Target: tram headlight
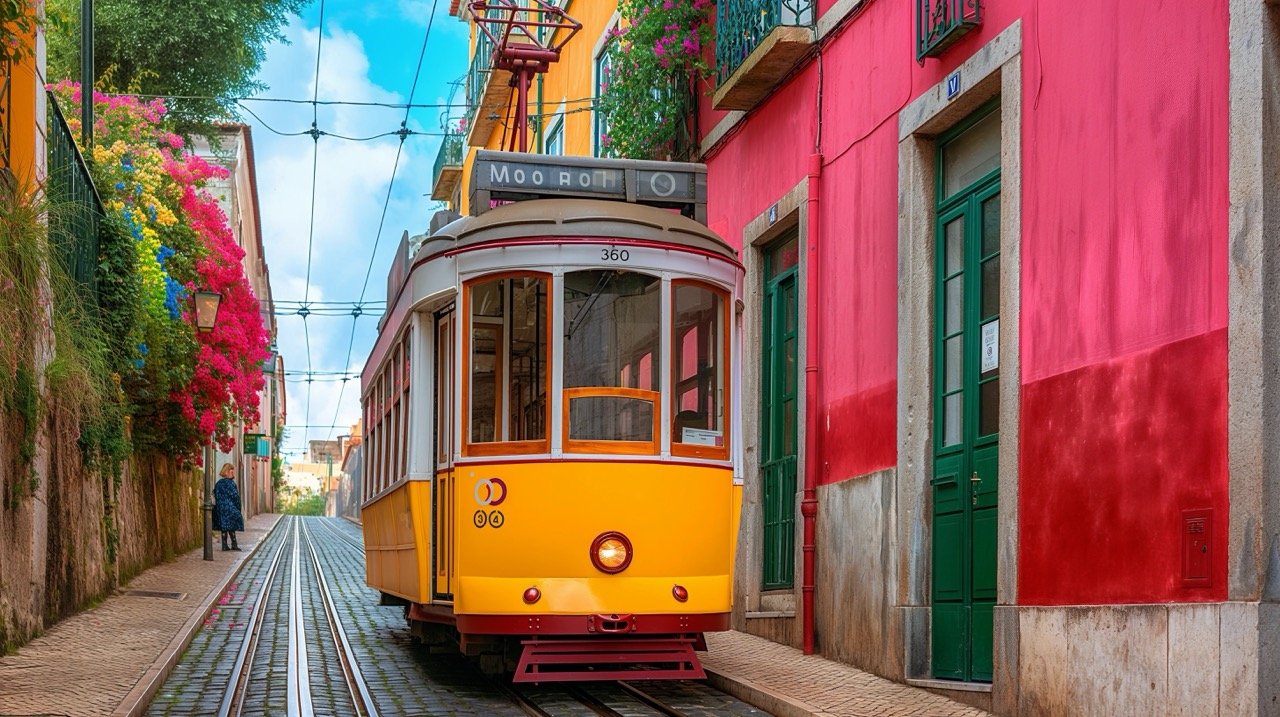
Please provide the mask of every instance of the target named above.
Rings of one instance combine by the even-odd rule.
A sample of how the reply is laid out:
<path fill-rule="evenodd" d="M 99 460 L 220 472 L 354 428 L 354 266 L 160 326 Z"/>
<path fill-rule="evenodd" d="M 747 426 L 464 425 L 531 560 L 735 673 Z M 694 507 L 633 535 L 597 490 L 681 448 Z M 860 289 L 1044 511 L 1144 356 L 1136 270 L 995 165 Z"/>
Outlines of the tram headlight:
<path fill-rule="evenodd" d="M 593 565 L 599 570 L 606 573 L 613 574 L 621 572 L 629 566 L 633 556 L 633 550 L 630 540 L 620 532 L 612 531 L 597 536 L 591 545 L 590 556 Z"/>

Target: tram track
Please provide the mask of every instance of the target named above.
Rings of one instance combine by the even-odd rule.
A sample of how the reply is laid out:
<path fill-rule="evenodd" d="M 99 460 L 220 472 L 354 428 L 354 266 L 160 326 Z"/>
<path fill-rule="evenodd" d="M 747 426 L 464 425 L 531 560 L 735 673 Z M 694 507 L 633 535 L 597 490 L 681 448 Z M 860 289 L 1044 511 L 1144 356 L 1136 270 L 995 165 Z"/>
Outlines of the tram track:
<path fill-rule="evenodd" d="M 325 569 L 307 521 L 300 517 L 289 517 L 279 546 L 275 551 L 256 597 L 232 671 L 217 713 L 218 717 L 237 717 L 247 712 L 260 710 L 258 706 L 249 704 L 248 689 L 271 606 L 284 598 L 281 594 L 286 584 L 288 591 L 285 707 L 288 717 L 308 717 L 317 713 L 312 694 L 312 667 L 308 652 L 308 632 L 314 632 L 316 637 L 327 636 L 326 647 L 332 645 L 343 675 L 347 698 L 341 702 L 349 706 L 350 713 L 365 717 L 379 717 L 377 706 L 357 661 L 355 652 L 342 624 Z M 313 570 L 320 615 L 308 610 L 304 602 L 305 588 L 310 587 L 311 581 L 304 581 L 304 572 L 307 567 Z"/>

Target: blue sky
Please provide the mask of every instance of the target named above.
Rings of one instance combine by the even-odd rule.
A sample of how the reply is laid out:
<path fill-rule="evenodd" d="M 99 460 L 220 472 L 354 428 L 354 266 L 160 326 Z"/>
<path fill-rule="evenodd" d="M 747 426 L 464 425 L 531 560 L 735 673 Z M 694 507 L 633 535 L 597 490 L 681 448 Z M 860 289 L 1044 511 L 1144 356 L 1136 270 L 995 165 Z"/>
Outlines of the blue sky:
<path fill-rule="evenodd" d="M 308 136 L 281 136 L 272 132 L 295 133 L 311 129 L 312 105 L 245 102 L 260 119 L 244 112 L 244 120 L 252 125 L 265 252 L 276 302 L 356 302 L 369 275 L 364 301 L 385 301 L 387 269 L 402 232 L 423 233 L 436 206 L 430 199 L 433 163 L 441 141 L 439 135 L 411 136 L 405 141 L 380 238 L 378 230 L 398 145 L 397 136 L 362 143 L 321 136 L 319 144 L 313 232 L 312 228 L 312 139 Z M 319 100 L 402 103 L 408 99 L 433 0 L 325 0 L 322 31 L 318 0 L 284 30 L 288 42 L 270 45 L 258 78 L 268 86 L 262 97 L 310 99 L 316 86 L 316 43 L 323 31 L 319 77 Z M 359 373 L 375 338 L 378 310 L 354 320 L 351 316 L 278 316 L 278 347 L 287 368 L 288 427 L 284 453 L 298 459 L 310 440 L 344 435 L 360 415 L 358 377 L 343 383 L 332 376 L 317 376 L 309 385 L 299 371 Z M 452 83 L 467 69 L 467 26 L 448 14 L 449 0 L 439 1 L 413 103 L 444 105 L 449 100 Z M 317 124 L 320 130 L 356 138 L 398 130 L 405 110 L 370 107 L 320 106 Z M 419 108 L 409 113 L 410 130 L 439 133 L 443 108 Z M 454 104 L 464 102 L 461 90 L 453 95 Z M 308 244 L 311 252 L 310 281 L 307 277 Z"/>

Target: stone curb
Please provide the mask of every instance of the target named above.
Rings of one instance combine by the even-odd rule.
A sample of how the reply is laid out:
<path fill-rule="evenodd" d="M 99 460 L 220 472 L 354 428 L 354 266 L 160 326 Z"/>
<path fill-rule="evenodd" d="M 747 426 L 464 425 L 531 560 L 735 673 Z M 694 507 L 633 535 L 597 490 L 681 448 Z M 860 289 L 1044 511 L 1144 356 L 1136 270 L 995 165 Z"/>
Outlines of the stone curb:
<path fill-rule="evenodd" d="M 709 683 L 716 688 L 777 717 L 838 717 L 795 698 L 787 696 L 747 679 L 722 670 L 704 667 Z"/>
<path fill-rule="evenodd" d="M 112 713 L 110 717 L 141 717 L 154 697 L 193 640 L 197 631 L 210 614 L 218 598 L 228 587 L 251 557 L 258 551 L 280 522 L 280 515 L 276 514 L 272 524 L 250 550 L 241 554 L 238 560 L 229 567 L 223 577 L 208 593 L 161 654 L 151 665 Z"/>

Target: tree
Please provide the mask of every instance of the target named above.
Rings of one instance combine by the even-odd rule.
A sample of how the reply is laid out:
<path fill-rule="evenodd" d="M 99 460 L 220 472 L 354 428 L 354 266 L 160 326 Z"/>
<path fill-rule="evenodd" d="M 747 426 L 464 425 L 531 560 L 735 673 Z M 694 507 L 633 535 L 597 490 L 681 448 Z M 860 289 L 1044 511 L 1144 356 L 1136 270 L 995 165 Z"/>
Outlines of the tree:
<path fill-rule="evenodd" d="M 282 39 L 281 30 L 290 15 L 302 10 L 309 0 L 96 0 L 94 30 L 95 90 L 166 96 L 169 116 L 184 135 L 231 116 L 235 97 L 248 96 L 265 88 L 254 78 L 265 56 L 265 47 L 274 40 Z M 49 0 L 49 81 L 80 80 L 80 0 Z"/>

